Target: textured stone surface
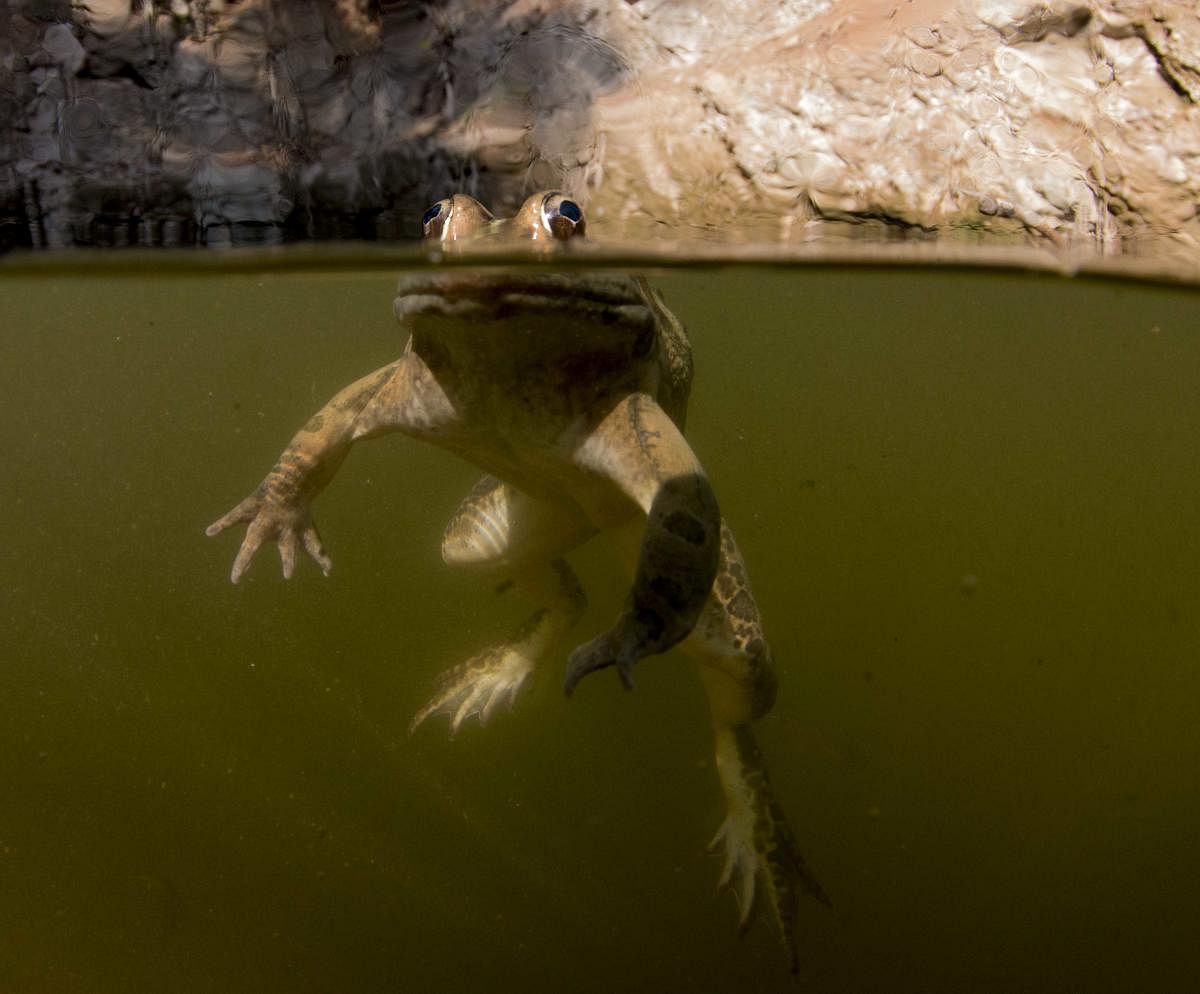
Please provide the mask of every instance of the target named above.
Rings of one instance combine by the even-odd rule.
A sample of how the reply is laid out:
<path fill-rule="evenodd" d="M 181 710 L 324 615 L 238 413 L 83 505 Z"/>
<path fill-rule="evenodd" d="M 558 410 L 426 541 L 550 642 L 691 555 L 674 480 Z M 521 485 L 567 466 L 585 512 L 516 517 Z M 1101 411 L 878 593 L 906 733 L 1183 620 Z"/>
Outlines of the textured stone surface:
<path fill-rule="evenodd" d="M 424 205 L 460 187 L 505 210 L 531 188 L 558 184 L 587 202 L 593 217 L 612 233 L 802 241 L 823 235 L 836 220 L 869 234 L 974 241 L 1029 242 L 1097 251 L 1190 257 L 1197 243 L 1200 193 L 1200 14 L 1187 2 L 975 0 L 821 0 L 788 4 L 749 2 L 453 0 L 424 4 L 313 0 L 245 0 L 241 3 L 12 0 L 0 6 L 0 245 L 249 243 L 325 237 L 408 238 Z"/>
<path fill-rule="evenodd" d="M 672 68 L 642 75 L 640 96 L 620 93 L 602 102 L 597 115 L 610 149 L 637 145 L 640 153 L 615 156 L 598 199 L 606 208 L 721 225 L 737 210 L 763 207 L 782 212 L 791 238 L 808 218 L 878 219 L 926 234 L 1013 237 L 1112 253 L 1124 250 L 1176 252 L 1196 246 L 1200 117 L 1194 102 L 1200 56 L 1200 18 L 1185 4 L 1035 4 L 1020 0 L 857 1 L 832 5 L 808 21 L 758 44 L 752 61 L 730 47 L 714 48 L 694 75 Z M 657 107 L 658 131 L 648 136 L 638 123 L 654 118 L 649 108 Z M 712 165 L 701 173 L 690 166 L 703 157 Z"/>

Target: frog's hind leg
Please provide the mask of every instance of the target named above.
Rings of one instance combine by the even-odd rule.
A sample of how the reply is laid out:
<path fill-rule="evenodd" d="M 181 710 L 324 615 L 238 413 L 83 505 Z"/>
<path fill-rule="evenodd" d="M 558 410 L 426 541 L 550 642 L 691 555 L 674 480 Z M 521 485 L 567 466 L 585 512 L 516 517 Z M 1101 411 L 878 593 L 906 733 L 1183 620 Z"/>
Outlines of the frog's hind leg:
<path fill-rule="evenodd" d="M 740 553 L 729 527 L 723 521 L 718 574 L 698 624 L 681 648 L 701 664 L 701 674 L 710 703 L 716 742 L 716 764 L 726 802 L 726 816 L 710 848 L 723 851 L 724 861 L 719 887 L 732 889 L 739 904 L 741 929 L 748 927 L 759 908 L 766 906 L 786 945 L 793 973 L 797 967 L 796 929 L 799 893 L 804 892 L 827 904 L 829 900 L 802 858 L 786 818 L 771 789 L 765 763 L 750 724 L 768 711 L 774 703 L 776 683 L 768 647 Z"/>
<path fill-rule="evenodd" d="M 538 606 L 506 641 L 493 645 L 443 674 L 433 698 L 412 718 L 410 733 L 433 714 L 447 714 L 453 735 L 469 717 L 477 716 L 483 724 L 501 704 L 511 706 L 530 673 L 580 617 L 586 604 L 583 588 L 561 554 L 591 535 L 591 527 L 573 511 L 531 497 L 491 477 L 485 477 L 462 503 L 446 529 L 442 549 L 446 564 L 480 569 L 502 588 L 514 587 Z"/>

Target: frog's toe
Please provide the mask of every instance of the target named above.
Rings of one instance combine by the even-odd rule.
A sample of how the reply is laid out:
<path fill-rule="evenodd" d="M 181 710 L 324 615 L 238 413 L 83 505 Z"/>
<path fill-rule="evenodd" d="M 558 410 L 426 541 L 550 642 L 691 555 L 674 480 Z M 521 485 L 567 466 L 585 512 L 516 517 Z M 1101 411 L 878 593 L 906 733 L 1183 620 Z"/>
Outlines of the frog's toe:
<path fill-rule="evenodd" d="M 747 826 L 738 826 L 734 815 L 729 815 L 710 844 L 708 851 L 713 854 L 723 849 L 724 863 L 717 888 L 719 894 L 731 889 L 739 907 L 739 932 L 743 934 L 755 917 L 757 892 L 756 881 L 759 871 L 759 857 L 754 848 L 752 830 Z"/>
<path fill-rule="evenodd" d="M 410 735 L 428 718 L 436 714 L 446 714 L 450 719 L 450 730 L 452 737 L 467 719 L 477 716 L 484 725 L 500 704 L 511 706 L 534 665 L 534 661 L 510 646 L 499 646 L 487 650 L 445 673 L 437 692 L 414 716 L 409 727 Z"/>

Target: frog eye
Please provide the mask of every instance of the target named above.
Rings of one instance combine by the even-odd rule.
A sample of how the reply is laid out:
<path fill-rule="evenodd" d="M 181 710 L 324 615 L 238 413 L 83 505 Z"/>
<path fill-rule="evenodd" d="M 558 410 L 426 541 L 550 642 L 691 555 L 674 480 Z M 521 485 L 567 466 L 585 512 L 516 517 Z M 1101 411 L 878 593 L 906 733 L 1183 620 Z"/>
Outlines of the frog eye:
<path fill-rule="evenodd" d="M 543 215 L 546 226 L 557 240 L 565 241 L 575 236 L 584 236 L 586 225 L 582 210 L 578 204 L 560 194 L 551 194 L 546 197 L 543 208 Z"/>
<path fill-rule="evenodd" d="M 443 231 L 450 212 L 450 200 L 441 200 L 429 207 L 422 217 L 422 224 L 423 234 L 426 239 L 439 240 L 442 236 Z"/>
<path fill-rule="evenodd" d="M 469 242 L 488 234 L 495 222 L 494 215 L 470 195 L 458 193 L 437 202 L 426 211 L 422 218 L 423 235 L 426 242 L 435 242 L 444 245 L 460 241 Z"/>

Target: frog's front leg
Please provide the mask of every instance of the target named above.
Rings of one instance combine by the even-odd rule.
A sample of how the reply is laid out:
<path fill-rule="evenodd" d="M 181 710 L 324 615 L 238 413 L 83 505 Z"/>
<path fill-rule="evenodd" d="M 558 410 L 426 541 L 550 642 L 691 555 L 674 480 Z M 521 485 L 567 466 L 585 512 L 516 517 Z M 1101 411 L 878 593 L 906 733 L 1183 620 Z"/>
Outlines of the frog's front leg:
<path fill-rule="evenodd" d="M 424 432 L 453 421 L 454 410 L 419 358 L 412 353 L 366 376 L 340 391 L 300 429 L 255 491 L 206 529 L 210 538 L 239 523 L 248 525 L 229 577 L 237 584 L 263 542 L 274 541 L 279 550 L 284 578 L 291 578 L 301 546 L 327 574 L 332 566 L 310 513 L 311 502 L 331 481 L 355 441 L 390 431 Z"/>
<path fill-rule="evenodd" d="M 584 676 L 595 670 L 615 665 L 625 686 L 632 687 L 632 666 L 642 657 L 666 651 L 690 634 L 708 597 L 716 573 L 720 546 L 720 513 L 714 493 L 695 455 L 672 420 L 648 394 L 633 394 L 624 398 L 592 429 L 573 455 L 576 465 L 587 473 L 603 476 L 647 515 L 634 580 L 624 608 L 611 629 L 573 651 L 568 661 L 565 689 L 569 695 Z"/>

